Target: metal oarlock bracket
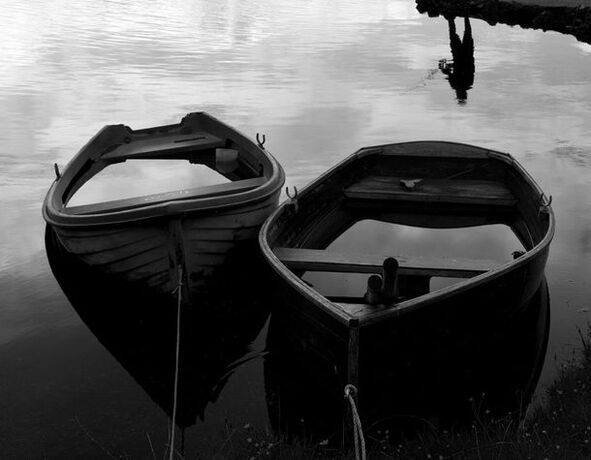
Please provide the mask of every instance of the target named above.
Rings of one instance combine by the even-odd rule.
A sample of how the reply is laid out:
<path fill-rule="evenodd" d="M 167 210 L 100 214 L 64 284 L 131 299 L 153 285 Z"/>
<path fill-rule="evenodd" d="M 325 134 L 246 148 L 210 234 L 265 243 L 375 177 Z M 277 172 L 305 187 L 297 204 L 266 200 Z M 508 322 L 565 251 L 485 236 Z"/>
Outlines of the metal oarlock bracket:
<path fill-rule="evenodd" d="M 262 141 L 261 141 L 259 133 L 256 133 L 256 139 L 257 143 L 260 148 L 264 148 L 264 145 L 266 141 L 266 137 L 265 134 L 262 134 Z"/>
<path fill-rule="evenodd" d="M 286 187 L 286 193 L 289 199 L 289 203 L 294 207 L 295 212 L 299 211 L 298 210 L 298 191 L 296 187 L 294 185 L 293 190 L 293 195 L 289 192 L 289 187 Z"/>
<path fill-rule="evenodd" d="M 540 197 L 540 202 L 539 213 L 544 212 L 546 212 L 548 207 L 551 205 L 552 201 L 552 196 L 551 194 L 548 198 L 543 192 Z"/>

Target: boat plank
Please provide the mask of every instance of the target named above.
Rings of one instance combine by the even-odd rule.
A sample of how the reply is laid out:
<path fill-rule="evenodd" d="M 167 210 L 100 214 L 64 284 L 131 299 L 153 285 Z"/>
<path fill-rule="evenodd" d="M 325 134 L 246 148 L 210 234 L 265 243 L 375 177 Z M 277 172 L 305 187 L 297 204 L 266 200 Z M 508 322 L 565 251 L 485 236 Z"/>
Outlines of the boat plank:
<path fill-rule="evenodd" d="M 184 189 L 144 196 L 119 200 L 115 200 L 66 208 L 66 212 L 72 215 L 83 215 L 109 212 L 122 211 L 136 207 L 151 205 L 168 201 L 211 197 L 216 196 L 222 196 L 244 192 L 251 190 L 266 183 L 267 179 L 264 176 L 221 184 L 217 184 L 209 186 Z"/>
<path fill-rule="evenodd" d="M 158 137 L 151 136 L 145 139 L 140 140 L 136 140 L 127 144 L 121 144 L 114 150 L 102 155 L 102 159 L 107 160 L 124 160 L 138 158 L 165 158 L 170 154 L 190 151 L 211 149 L 225 146 L 225 140 L 206 132 L 197 132 L 186 135 L 177 135 Z"/>
<path fill-rule="evenodd" d="M 441 202 L 461 204 L 512 206 L 516 204 L 517 200 L 507 186 L 500 182 L 484 180 L 441 179 L 413 177 L 368 176 L 344 189 L 345 194 L 348 198 L 359 199 L 382 200 L 417 201 Z M 405 188 L 403 180 L 410 186 Z M 417 182 L 413 187 L 412 181 Z"/>
<path fill-rule="evenodd" d="M 277 247 L 272 250 L 285 266 L 291 270 L 320 271 L 347 273 L 381 273 L 384 260 L 388 257 L 395 257 L 399 264 L 399 275 L 435 276 L 461 278 L 471 278 L 499 266 L 502 262 L 490 260 L 479 260 L 451 258 L 417 257 L 351 253 L 345 254 L 326 250 L 300 249 Z"/>
<path fill-rule="evenodd" d="M 134 283 L 138 283 L 147 285 L 151 287 L 162 287 L 163 291 L 171 287 L 176 287 L 176 283 L 174 283 L 170 278 L 168 270 L 152 273 L 147 273 L 141 276 L 136 276 L 133 281 Z"/>
<path fill-rule="evenodd" d="M 150 252 L 145 254 L 141 254 L 136 257 L 129 258 L 113 262 L 104 262 L 102 266 L 101 266 L 104 271 L 115 274 L 133 273 L 141 271 L 142 272 L 156 273 L 156 272 L 168 270 L 169 266 L 167 254 L 166 256 L 161 253 L 151 254 Z M 93 261 L 93 265 L 99 266 L 100 262 Z M 146 269 L 146 267 L 150 267 L 150 269 Z"/>
<path fill-rule="evenodd" d="M 222 254 L 226 254 L 232 249 L 236 247 L 237 243 L 230 239 L 225 241 L 197 240 L 192 240 L 187 246 L 188 251 L 197 253 L 199 252 L 215 254 L 216 253 Z"/>
<path fill-rule="evenodd" d="M 122 254 L 128 253 L 132 254 L 146 249 L 165 245 L 166 239 L 166 234 L 162 231 L 158 232 L 147 228 L 145 231 L 138 231 L 137 235 L 132 232 L 123 233 L 112 236 L 102 238 L 98 237 L 90 237 L 85 240 L 80 238 L 63 238 L 63 242 L 69 251 L 79 255 L 90 255 L 95 253 L 112 252 Z"/>
<path fill-rule="evenodd" d="M 70 239 L 76 238 L 83 239 L 94 237 L 101 238 L 115 236 L 129 233 L 129 228 L 120 228 L 98 229 L 84 229 L 84 232 L 77 228 L 72 228 L 64 227 L 59 229 L 59 235 L 63 237 Z"/>
<path fill-rule="evenodd" d="M 185 229 L 185 239 L 189 245 L 197 241 L 243 241 L 256 238 L 260 226 L 256 227 L 232 228 L 197 228 L 192 230 L 193 233 L 188 233 Z"/>
<path fill-rule="evenodd" d="M 259 227 L 268 215 L 272 207 L 268 204 L 258 208 L 229 212 L 225 214 L 216 214 L 213 216 L 203 217 L 199 219 L 194 219 L 183 221 L 183 230 L 191 232 L 196 232 L 209 229 L 235 229 L 249 227 Z"/>
<path fill-rule="evenodd" d="M 119 264 L 129 260 L 135 260 L 149 258 L 149 257 L 156 258 L 166 257 L 167 253 L 162 245 L 153 245 L 155 246 L 139 247 L 135 248 L 129 247 L 122 248 L 122 250 L 117 250 L 97 252 L 88 254 L 79 254 L 80 257 L 86 262 L 92 265 L 101 266 L 109 266 Z"/>

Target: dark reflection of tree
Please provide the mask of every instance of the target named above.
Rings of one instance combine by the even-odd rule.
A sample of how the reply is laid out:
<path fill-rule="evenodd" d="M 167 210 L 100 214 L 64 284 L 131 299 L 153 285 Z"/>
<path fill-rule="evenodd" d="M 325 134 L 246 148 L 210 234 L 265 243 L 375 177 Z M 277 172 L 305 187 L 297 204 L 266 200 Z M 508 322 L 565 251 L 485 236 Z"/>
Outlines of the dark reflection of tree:
<path fill-rule="evenodd" d="M 474 82 L 475 63 L 474 58 L 474 42 L 473 42 L 471 25 L 468 17 L 464 17 L 464 32 L 463 39 L 459 38 L 456 29 L 454 17 L 447 17 L 449 29 L 450 45 L 453 58 L 453 63 L 445 60 L 440 61 L 440 68 L 447 78 L 451 87 L 455 90 L 457 99 L 460 104 L 465 104 L 467 99 L 467 92 L 472 86 Z"/>

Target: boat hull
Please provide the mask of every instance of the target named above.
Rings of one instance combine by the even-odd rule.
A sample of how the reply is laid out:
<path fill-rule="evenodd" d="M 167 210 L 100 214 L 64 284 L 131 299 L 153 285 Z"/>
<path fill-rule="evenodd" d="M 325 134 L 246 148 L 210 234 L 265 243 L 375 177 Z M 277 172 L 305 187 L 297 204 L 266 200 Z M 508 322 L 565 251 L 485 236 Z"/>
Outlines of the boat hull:
<path fill-rule="evenodd" d="M 419 344 L 426 338 L 453 336 L 466 337 L 466 344 L 478 336 L 479 331 L 492 327 L 501 331 L 522 315 L 524 308 L 541 285 L 555 224 L 550 202 L 528 174 L 510 155 L 464 144 L 430 141 L 421 141 L 364 148 L 347 158 L 302 190 L 294 200 L 279 207 L 264 224 L 259 236 L 259 243 L 264 257 L 277 275 L 277 288 L 281 297 L 287 299 L 287 308 L 300 318 L 308 346 L 321 350 L 340 345 L 348 350 L 346 361 L 334 360 L 336 364 L 346 369 L 346 383 L 361 385 L 359 377 L 360 355 L 384 352 L 382 346 L 374 346 L 375 338 L 392 337 L 390 345 L 393 352 Z M 405 246 L 381 248 L 381 254 L 336 251 L 329 246 L 355 223 L 368 219 L 426 229 L 461 228 L 494 224 L 509 226 L 525 250 L 515 251 L 511 260 L 462 259 L 453 257 L 420 257 L 404 252 Z M 323 295 L 322 284 L 317 289 L 301 277 L 307 272 L 370 274 L 366 292 L 362 285 L 355 297 Z M 431 277 L 454 278 L 454 283 L 430 290 Z M 393 260 L 396 266 L 394 274 L 389 276 L 385 265 Z M 379 283 L 379 288 L 371 288 L 372 278 Z M 395 286 L 392 293 L 384 287 L 389 284 Z M 378 294 L 371 300 L 372 289 Z"/>
<path fill-rule="evenodd" d="M 167 295 L 178 292 L 186 304 L 216 278 L 224 284 L 221 267 L 231 262 L 235 254 L 249 255 L 242 250 L 254 247 L 260 226 L 277 205 L 285 175 L 282 168 L 260 142 L 256 143 L 226 124 L 203 112 L 187 114 L 178 124 L 135 130 L 123 125 L 105 126 L 72 159 L 61 174 L 56 164 L 56 179 L 48 191 L 43 207 L 43 217 L 55 232 L 63 247 L 87 265 L 136 287 Z M 176 160 L 204 166 L 228 179 L 222 183 L 69 207 L 70 200 L 80 188 L 107 167 L 124 162 L 144 160 Z"/>
<path fill-rule="evenodd" d="M 522 418 L 537 384 L 545 357 L 549 330 L 550 305 L 545 279 L 526 305 L 522 305 L 520 315 L 511 321 L 488 322 L 493 316 L 483 315 L 480 306 L 494 307 L 493 302 L 471 304 L 460 301 L 438 306 L 436 310 L 408 316 L 395 324 L 384 325 L 388 330 L 360 329 L 359 379 L 357 403 L 364 427 L 372 427 L 366 435 L 379 437 L 379 430 L 389 429 L 393 437 L 425 428 L 425 420 L 444 429 L 464 423 L 469 424 L 477 416 L 487 420 L 506 417 L 510 413 L 517 421 Z M 269 329 L 267 348 L 272 352 L 264 367 L 271 425 L 285 436 L 308 436 L 311 431 L 338 444 L 344 419 L 349 417 L 342 403 L 343 386 L 347 383 L 347 342 L 331 340 L 318 327 L 318 321 L 302 316 L 298 307 L 290 299 L 279 303 L 280 307 L 273 315 Z M 311 334 L 315 335 L 315 342 L 310 341 Z M 302 418 L 307 422 L 304 428 L 301 423 Z"/>
<path fill-rule="evenodd" d="M 458 325 L 470 324 L 471 332 L 476 334 L 484 329 L 497 328 L 499 332 L 521 318 L 525 308 L 543 283 L 545 266 L 548 255 L 547 249 L 525 264 L 484 283 L 464 289 L 444 298 L 438 298 L 430 302 L 423 303 L 411 313 L 395 315 L 369 323 L 362 323 L 359 329 L 358 345 L 364 352 L 372 349 L 373 338 L 392 337 L 390 343 L 393 350 L 414 347 L 413 341 L 421 341 L 425 337 L 432 338 L 440 334 L 449 337 L 468 336 L 464 330 L 456 330 Z M 289 310 L 294 329 L 299 329 L 299 338 L 306 343 L 306 347 L 326 356 L 326 350 L 344 350 L 349 346 L 351 331 L 350 325 L 319 307 L 315 301 L 303 295 L 299 289 L 276 273 L 274 279 L 275 290 L 279 308 Z M 335 356 L 326 359 L 334 362 L 344 372 L 350 363 L 342 359 L 343 355 Z"/>
<path fill-rule="evenodd" d="M 170 296 L 181 280 L 185 299 L 190 299 L 203 293 L 208 286 L 217 281 L 222 282 L 221 275 L 225 266 L 233 261 L 233 255 L 254 246 L 261 224 L 277 205 L 279 197 L 279 190 L 274 196 L 268 197 L 263 203 L 255 203 L 228 211 L 190 214 L 150 220 L 145 222 L 84 228 L 53 227 L 61 243 L 68 252 L 76 256 L 83 262 L 104 274 L 113 276 L 128 283 L 133 288 L 149 289 L 158 294 Z"/>

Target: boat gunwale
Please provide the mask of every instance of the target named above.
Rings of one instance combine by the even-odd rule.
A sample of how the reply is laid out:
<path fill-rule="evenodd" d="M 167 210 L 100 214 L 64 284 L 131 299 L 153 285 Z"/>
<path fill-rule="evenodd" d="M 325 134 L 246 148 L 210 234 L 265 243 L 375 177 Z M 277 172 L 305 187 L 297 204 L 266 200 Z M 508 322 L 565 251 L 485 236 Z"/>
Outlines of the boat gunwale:
<path fill-rule="evenodd" d="M 239 131 L 205 112 L 193 112 L 185 117 L 192 115 L 203 117 L 207 122 L 216 124 L 221 128 L 229 131 L 242 141 L 242 145 L 250 147 L 268 163 L 264 170 L 270 174 L 261 176 L 267 178 L 266 182 L 249 190 L 217 196 L 181 196 L 160 202 L 144 205 L 138 205 L 127 209 L 77 215 L 68 212 L 66 205 L 58 194 L 58 184 L 63 193 L 81 179 L 78 175 L 84 163 L 91 160 L 90 148 L 95 140 L 105 131 L 123 125 L 108 125 L 104 127 L 87 142 L 67 164 L 60 176 L 55 179 L 46 195 L 42 208 L 43 217 L 48 224 L 58 227 L 68 228 L 79 227 L 99 227 L 107 225 L 118 225 L 179 215 L 194 214 L 222 210 L 228 210 L 269 200 L 278 193 L 285 181 L 284 170 L 272 154 Z M 143 134 L 154 130 L 178 128 L 182 125 L 182 121 L 177 124 L 137 129 L 132 132 Z M 149 194 L 130 198 L 137 199 L 149 197 Z M 76 170 L 71 169 L 78 166 Z M 90 180 L 92 176 L 84 181 Z M 104 202 L 92 203 L 99 204 Z"/>
<path fill-rule="evenodd" d="M 555 233 L 555 217 L 549 200 L 536 182 L 517 160 L 507 153 L 463 143 L 447 141 L 427 140 L 425 141 L 412 141 L 363 147 L 341 161 L 304 187 L 299 194 L 304 195 L 316 187 L 339 170 L 346 168 L 349 164 L 367 156 L 381 154 L 389 154 L 383 149 L 416 145 L 431 145 L 440 144 L 467 147 L 473 151 L 467 156 L 465 152 L 460 155 L 439 155 L 439 157 L 456 158 L 460 157 L 491 159 L 505 162 L 515 169 L 529 185 L 539 192 L 540 200 L 544 200 L 544 210 L 548 215 L 548 228 L 542 239 L 534 246 L 516 259 L 509 261 L 481 274 L 435 291 L 401 302 L 367 316 L 358 316 L 350 314 L 340 307 L 338 303 L 332 302 L 305 283 L 282 263 L 274 253 L 266 238 L 267 232 L 291 202 L 285 201 L 268 217 L 259 232 L 259 245 L 264 257 L 271 265 L 274 271 L 315 305 L 346 326 L 352 321 L 358 321 L 360 327 L 376 323 L 391 318 L 410 313 L 418 309 L 461 293 L 495 279 L 529 263 L 549 247 Z M 415 156 L 438 157 L 432 154 L 426 154 L 400 153 L 399 156 Z M 390 155 L 398 154 L 391 151 Z"/>

